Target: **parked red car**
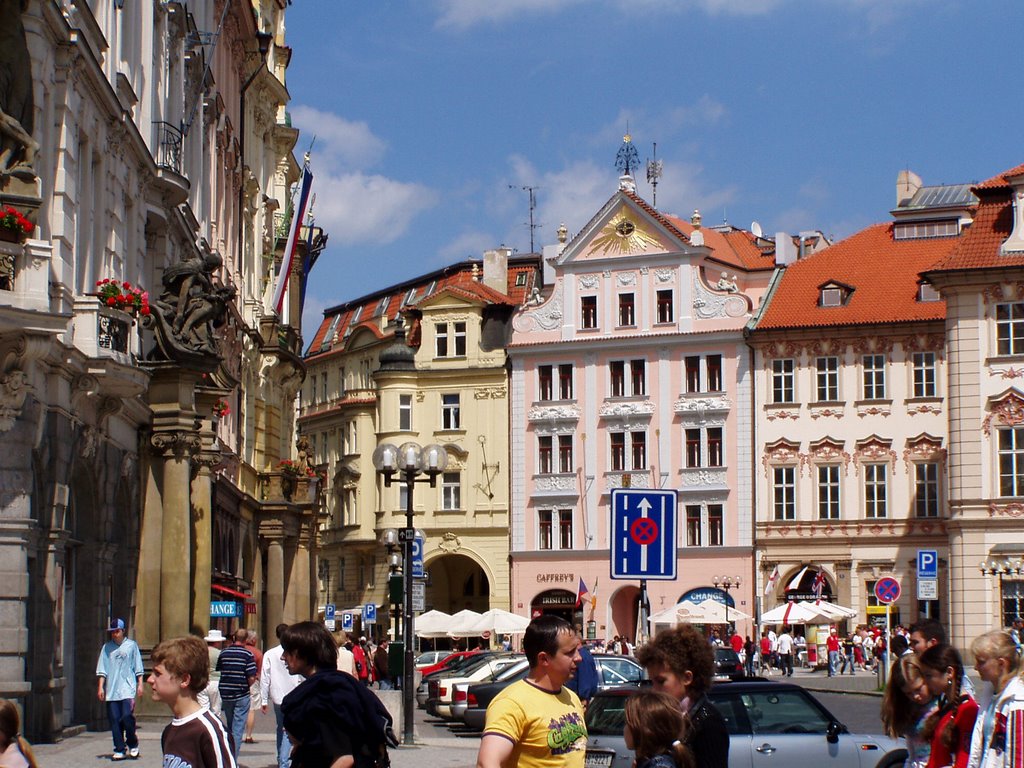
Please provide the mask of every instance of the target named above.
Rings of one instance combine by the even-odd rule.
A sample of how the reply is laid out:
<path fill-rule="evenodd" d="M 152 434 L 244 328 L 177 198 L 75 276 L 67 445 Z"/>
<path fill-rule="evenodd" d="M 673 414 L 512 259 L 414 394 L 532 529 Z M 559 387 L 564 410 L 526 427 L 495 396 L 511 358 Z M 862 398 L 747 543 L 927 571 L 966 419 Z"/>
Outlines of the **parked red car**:
<path fill-rule="evenodd" d="M 476 650 L 455 652 L 447 656 L 436 664 L 424 668 L 420 671 L 422 676 L 425 677 L 430 674 L 449 667 L 455 662 L 465 657 L 480 653 L 482 651 Z"/>

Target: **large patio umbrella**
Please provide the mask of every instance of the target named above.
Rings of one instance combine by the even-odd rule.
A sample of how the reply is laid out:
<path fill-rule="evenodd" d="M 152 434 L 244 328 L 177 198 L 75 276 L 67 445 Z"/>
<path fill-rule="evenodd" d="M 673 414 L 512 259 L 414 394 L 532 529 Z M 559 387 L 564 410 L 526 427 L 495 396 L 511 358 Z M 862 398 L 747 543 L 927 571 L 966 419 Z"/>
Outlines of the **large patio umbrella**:
<path fill-rule="evenodd" d="M 700 606 L 692 601 L 685 600 L 679 603 L 650 616 L 649 620 L 651 624 L 667 624 L 674 625 L 682 621 L 692 621 L 700 624 L 703 619 L 690 619 L 691 616 L 703 615 Z"/>
<path fill-rule="evenodd" d="M 808 624 L 827 623 L 828 619 L 819 611 L 814 610 L 808 603 L 789 602 L 763 613 L 761 617 L 761 623 L 770 625 L 781 624 Z"/>
<path fill-rule="evenodd" d="M 452 637 L 469 637 L 482 636 L 485 631 L 498 635 L 522 633 L 530 623 L 529 619 L 502 609 L 491 609 L 482 614 L 478 620 L 464 628 L 448 631 Z"/>
<path fill-rule="evenodd" d="M 713 619 L 703 623 L 722 624 L 729 622 L 739 621 L 751 618 L 750 615 L 732 606 L 727 606 L 723 603 L 710 598 L 701 602 L 698 606 L 706 615 Z"/>
<path fill-rule="evenodd" d="M 418 636 L 423 637 L 427 636 L 426 633 L 435 632 L 446 633 L 446 627 L 450 625 L 452 617 L 448 614 L 442 611 L 436 610 L 432 610 L 418 616 L 415 620 L 414 628 Z"/>
<path fill-rule="evenodd" d="M 441 622 L 436 626 L 428 631 L 421 632 L 418 626 L 414 627 L 418 636 L 425 638 L 443 638 L 451 636 L 452 632 L 463 628 L 473 621 L 479 619 L 480 613 L 466 609 L 451 616 L 447 621 Z"/>

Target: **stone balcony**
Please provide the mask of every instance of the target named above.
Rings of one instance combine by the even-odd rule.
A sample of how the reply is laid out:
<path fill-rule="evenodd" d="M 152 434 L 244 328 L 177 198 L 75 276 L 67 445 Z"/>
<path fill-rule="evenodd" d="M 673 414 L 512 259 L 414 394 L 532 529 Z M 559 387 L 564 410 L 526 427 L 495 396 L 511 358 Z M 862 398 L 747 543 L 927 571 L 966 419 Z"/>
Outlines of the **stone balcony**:
<path fill-rule="evenodd" d="M 130 397 L 140 394 L 146 389 L 149 374 L 137 366 L 137 362 L 141 357 L 141 337 L 136 320 L 128 313 L 104 306 L 98 296 L 75 296 L 71 328 L 73 346 L 90 360 L 89 373 L 97 378 L 100 391 L 113 396 Z"/>

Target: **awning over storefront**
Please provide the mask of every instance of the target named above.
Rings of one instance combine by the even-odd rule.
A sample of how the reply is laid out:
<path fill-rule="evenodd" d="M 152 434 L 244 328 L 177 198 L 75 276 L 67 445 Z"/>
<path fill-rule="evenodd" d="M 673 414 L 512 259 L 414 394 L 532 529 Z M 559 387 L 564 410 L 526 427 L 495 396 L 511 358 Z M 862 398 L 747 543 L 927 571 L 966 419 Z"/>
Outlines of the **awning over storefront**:
<path fill-rule="evenodd" d="M 211 584 L 211 590 L 246 601 L 255 602 L 255 598 L 251 595 L 243 593 L 228 587 L 216 584 Z"/>

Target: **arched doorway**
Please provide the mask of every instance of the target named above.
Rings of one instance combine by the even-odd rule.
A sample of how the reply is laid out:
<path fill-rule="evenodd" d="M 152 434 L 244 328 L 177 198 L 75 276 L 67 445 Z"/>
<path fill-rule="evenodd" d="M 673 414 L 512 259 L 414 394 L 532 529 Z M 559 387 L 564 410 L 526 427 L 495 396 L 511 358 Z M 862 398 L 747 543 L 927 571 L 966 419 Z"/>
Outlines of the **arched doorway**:
<path fill-rule="evenodd" d="M 576 606 L 577 600 L 577 594 L 566 590 L 555 589 L 542 592 L 535 596 L 531 603 L 531 619 L 544 615 L 555 615 L 567 620 L 575 629 L 583 626 L 583 614 L 582 607 L 578 610 Z"/>
<path fill-rule="evenodd" d="M 425 592 L 426 610 L 435 609 L 451 614 L 467 609 L 482 613 L 490 609 L 490 580 L 481 566 L 472 558 L 459 554 L 449 554 L 440 557 L 426 564 L 429 579 Z"/>
<path fill-rule="evenodd" d="M 610 620 L 606 634 L 608 640 L 617 635 L 626 638 L 630 643 L 634 642 L 637 632 L 640 592 L 639 588 L 633 585 L 628 585 L 617 590 L 612 597 L 610 604 Z"/>
<path fill-rule="evenodd" d="M 812 601 L 819 599 L 834 603 L 834 584 L 823 569 L 814 565 L 807 565 L 787 578 L 785 593 L 785 600 L 789 602 L 796 602 L 806 600 Z M 820 584 L 820 594 L 817 592 Z"/>

